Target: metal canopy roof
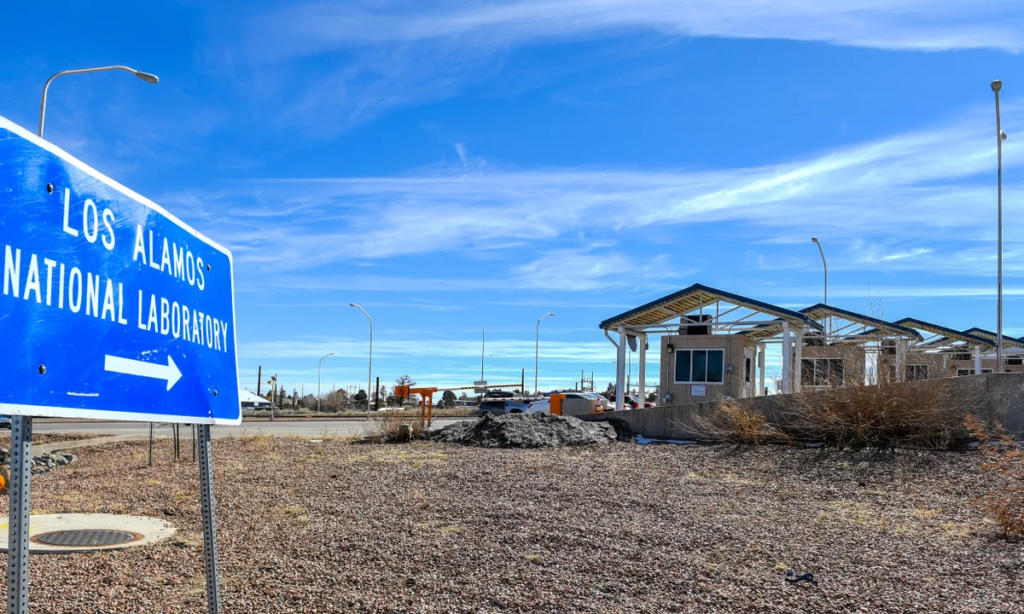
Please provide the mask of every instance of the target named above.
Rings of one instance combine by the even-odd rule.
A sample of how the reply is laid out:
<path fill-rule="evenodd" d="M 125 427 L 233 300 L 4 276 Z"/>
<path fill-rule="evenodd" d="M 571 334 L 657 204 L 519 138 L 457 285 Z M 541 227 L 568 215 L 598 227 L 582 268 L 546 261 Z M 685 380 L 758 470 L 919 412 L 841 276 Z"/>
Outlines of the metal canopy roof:
<path fill-rule="evenodd" d="M 817 304 L 800 310 L 803 313 L 816 320 L 823 319 L 829 317 L 835 317 L 850 322 L 875 327 L 870 331 L 866 331 L 859 337 L 868 336 L 888 336 L 907 337 L 921 342 L 924 338 L 914 329 L 894 323 L 821 303 Z"/>
<path fill-rule="evenodd" d="M 983 338 L 970 333 L 962 332 L 939 325 L 923 321 L 913 318 L 905 318 L 894 322 L 899 325 L 925 331 L 934 334 L 943 336 L 952 341 L 959 341 L 989 347 L 995 345 Z"/>
<path fill-rule="evenodd" d="M 600 328 L 607 330 L 622 326 L 635 327 L 660 325 L 672 319 L 686 315 L 703 307 L 708 307 L 719 301 L 768 315 L 801 327 L 820 329 L 820 325 L 804 314 L 767 303 L 698 284 L 689 287 L 608 319 L 600 323 Z"/>
<path fill-rule="evenodd" d="M 987 340 L 994 348 L 998 337 L 996 333 L 979 327 L 976 327 L 963 331 L 966 334 L 970 334 Z M 1024 347 L 1024 339 L 1017 339 L 1004 334 L 1003 337 L 1003 345 L 1004 349 L 1008 347 Z"/>

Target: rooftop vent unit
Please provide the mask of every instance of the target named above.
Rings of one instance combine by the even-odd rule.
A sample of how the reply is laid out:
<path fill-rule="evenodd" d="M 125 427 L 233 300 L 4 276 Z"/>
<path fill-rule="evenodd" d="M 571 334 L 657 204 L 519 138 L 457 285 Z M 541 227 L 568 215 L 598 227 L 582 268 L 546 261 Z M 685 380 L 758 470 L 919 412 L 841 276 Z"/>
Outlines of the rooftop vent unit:
<path fill-rule="evenodd" d="M 713 317 L 709 314 L 699 314 L 701 315 L 682 316 L 680 319 L 680 325 L 678 331 L 679 335 L 711 335 L 711 328 L 710 323 Z"/>
<path fill-rule="evenodd" d="M 820 333 L 812 333 L 804 336 L 804 347 L 823 347 L 827 345 L 826 340 L 824 335 Z"/>

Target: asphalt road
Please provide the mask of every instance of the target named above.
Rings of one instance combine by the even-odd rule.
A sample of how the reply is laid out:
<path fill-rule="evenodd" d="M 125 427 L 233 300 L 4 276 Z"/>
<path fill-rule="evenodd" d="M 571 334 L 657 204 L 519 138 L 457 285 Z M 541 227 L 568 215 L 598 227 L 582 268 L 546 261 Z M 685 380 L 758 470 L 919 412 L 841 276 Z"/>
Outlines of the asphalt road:
<path fill-rule="evenodd" d="M 341 437 L 361 434 L 373 423 L 365 420 L 277 420 L 269 421 L 244 422 L 238 426 L 215 426 L 210 429 L 214 438 L 251 436 L 260 435 L 315 437 L 319 435 Z M 61 422 L 53 422 L 36 420 L 33 424 L 33 432 L 38 433 L 90 433 L 102 436 L 120 436 L 129 435 L 148 436 L 149 423 L 131 422 L 95 422 L 91 421 Z M 433 428 L 439 428 L 463 419 L 434 419 Z"/>

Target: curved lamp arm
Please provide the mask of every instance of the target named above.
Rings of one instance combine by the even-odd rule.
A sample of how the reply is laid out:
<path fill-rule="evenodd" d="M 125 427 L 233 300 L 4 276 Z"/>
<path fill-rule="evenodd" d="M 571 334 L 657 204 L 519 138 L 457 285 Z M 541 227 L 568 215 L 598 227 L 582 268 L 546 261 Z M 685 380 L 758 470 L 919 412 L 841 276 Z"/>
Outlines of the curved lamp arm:
<path fill-rule="evenodd" d="M 40 116 L 38 134 L 41 138 L 43 136 L 48 89 L 52 81 L 59 77 L 67 75 L 80 74 L 114 70 L 120 70 L 132 73 L 137 77 L 149 83 L 155 84 L 159 82 L 159 78 L 155 75 L 136 70 L 126 66 L 119 66 L 109 66 L 67 70 L 56 73 L 49 78 L 46 82 L 43 89 L 40 110 Z"/>

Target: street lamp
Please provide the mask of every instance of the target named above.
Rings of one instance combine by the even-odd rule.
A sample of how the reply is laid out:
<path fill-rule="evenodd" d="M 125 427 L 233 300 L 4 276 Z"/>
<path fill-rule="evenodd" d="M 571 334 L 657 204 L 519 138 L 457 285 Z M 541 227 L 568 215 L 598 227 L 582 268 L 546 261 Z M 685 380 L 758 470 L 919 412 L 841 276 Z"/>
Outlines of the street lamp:
<path fill-rule="evenodd" d="M 554 317 L 555 313 L 547 313 L 539 319 L 536 324 L 535 358 L 535 394 L 539 394 L 539 383 L 538 385 L 539 377 L 539 327 L 542 320 L 549 316 Z"/>
<path fill-rule="evenodd" d="M 362 307 L 354 303 L 350 303 L 350 307 L 358 308 L 368 319 L 370 324 L 369 349 L 369 360 L 368 383 L 366 391 L 367 403 L 366 409 L 367 419 L 370 419 L 370 396 L 369 392 L 371 388 L 372 376 L 372 358 L 373 336 L 373 323 L 372 319 Z"/>
<path fill-rule="evenodd" d="M 326 358 L 335 354 L 333 352 L 327 354 L 320 359 L 318 363 L 318 374 L 317 413 L 321 412 L 320 411 L 321 391 L 321 377 L 322 361 Z"/>
<path fill-rule="evenodd" d="M 827 269 L 827 263 L 823 251 L 821 244 L 817 237 L 812 237 L 812 242 L 816 244 L 819 250 L 823 264 L 824 270 L 824 303 L 827 307 L 828 304 L 827 295 L 827 284 L 828 280 Z M 829 335 L 831 331 L 826 331 Z M 829 323 L 830 325 L 830 318 Z"/>
<path fill-rule="evenodd" d="M 1003 353 L 1002 316 L 1002 263 L 1003 259 L 1002 240 L 1002 141 L 1008 137 L 1001 129 L 999 95 L 1002 85 L 1001 80 L 995 80 L 990 84 L 995 96 L 996 119 L 997 125 L 997 158 L 998 162 L 997 179 L 998 190 L 997 221 L 997 310 L 997 356 L 996 361 L 997 365 L 996 372 L 998 373 L 1003 371 L 1002 357 Z"/>
<path fill-rule="evenodd" d="M 159 82 L 159 78 L 155 75 L 139 71 L 126 66 L 106 66 L 99 67 L 61 71 L 51 76 L 46 82 L 43 89 L 41 102 L 38 135 L 43 137 L 47 98 L 48 88 L 53 80 L 61 76 L 76 74 L 80 74 L 114 70 L 121 70 L 132 73 L 137 77 L 149 83 L 155 84 Z"/>

